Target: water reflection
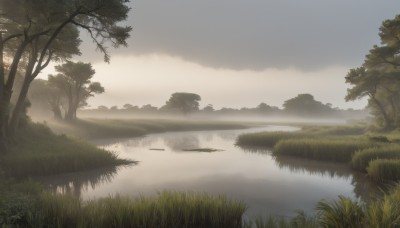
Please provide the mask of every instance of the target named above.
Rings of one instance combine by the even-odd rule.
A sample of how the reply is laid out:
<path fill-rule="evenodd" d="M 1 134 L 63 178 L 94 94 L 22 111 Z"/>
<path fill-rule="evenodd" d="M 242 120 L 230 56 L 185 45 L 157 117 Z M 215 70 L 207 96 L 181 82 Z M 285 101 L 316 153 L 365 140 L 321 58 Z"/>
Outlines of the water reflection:
<path fill-rule="evenodd" d="M 172 151 L 179 152 L 183 150 L 183 149 L 187 149 L 200 148 L 200 139 L 194 135 L 190 134 L 191 135 L 182 135 L 179 137 L 174 136 L 170 136 L 164 137 L 164 144 Z"/>
<path fill-rule="evenodd" d="M 60 175 L 40 177 L 36 179 L 46 186 L 48 190 L 55 192 L 62 193 L 66 193 L 74 195 L 80 197 L 82 192 L 86 191 L 90 188 L 94 189 L 99 185 L 111 182 L 120 169 L 131 166 L 132 165 L 125 165 L 127 166 L 109 167 L 95 170 L 84 172 L 75 173 L 71 173 Z"/>
<path fill-rule="evenodd" d="M 260 129 L 164 133 L 160 134 L 155 134 L 140 138 L 109 140 L 104 140 L 97 142 L 100 147 L 116 151 L 121 157 L 141 161 L 139 165 L 121 169 L 111 169 L 80 174 L 72 174 L 45 180 L 55 191 L 72 193 L 87 199 L 117 194 L 135 197 L 142 195 L 151 195 L 163 190 L 169 190 L 199 192 L 206 192 L 210 194 L 225 194 L 229 197 L 247 203 L 249 215 L 270 214 L 285 216 L 291 216 L 295 214 L 294 210 L 301 209 L 307 212 L 313 212 L 317 201 L 324 199 L 336 199 L 339 194 L 355 199 L 359 198 L 365 200 L 372 195 L 374 185 L 366 180 L 361 174 L 353 173 L 348 166 L 334 163 L 325 163 L 289 157 L 274 157 L 270 150 L 255 148 L 241 148 L 234 145 L 236 137 L 242 133 L 262 131 L 293 130 L 297 128 L 270 126 Z M 191 148 L 213 148 L 223 150 L 217 153 L 183 152 L 181 150 Z M 163 151 L 149 150 L 151 148 L 165 149 Z"/>
<path fill-rule="evenodd" d="M 346 164 L 328 162 L 324 162 L 306 159 L 299 158 L 288 156 L 273 156 L 274 159 L 279 167 L 288 169 L 292 172 L 299 172 L 306 173 L 312 175 L 316 175 L 327 176 L 331 178 L 339 177 L 344 178 L 349 178 L 353 175 L 351 168 Z"/>

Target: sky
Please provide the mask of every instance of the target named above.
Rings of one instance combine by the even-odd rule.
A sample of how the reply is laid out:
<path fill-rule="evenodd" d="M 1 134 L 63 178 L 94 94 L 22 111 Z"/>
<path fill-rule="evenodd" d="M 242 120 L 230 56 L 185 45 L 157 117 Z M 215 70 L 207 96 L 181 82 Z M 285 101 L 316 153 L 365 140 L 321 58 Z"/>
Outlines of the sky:
<path fill-rule="evenodd" d="M 347 88 L 344 78 L 349 69 L 360 66 L 372 45 L 379 44 L 379 28 L 383 20 L 390 19 L 400 12 L 400 1 L 392 0 L 260 0 L 135 0 L 130 3 L 131 11 L 126 23 L 133 27 L 128 47 L 111 50 L 111 64 L 104 63 L 102 54 L 96 51 L 89 38 L 82 32 L 83 41 L 81 48 L 83 55 L 72 60 L 77 61 L 91 62 L 96 72 L 94 80 L 102 83 L 106 90 L 104 94 L 91 98 L 89 102 L 90 107 L 130 104 L 141 106 L 147 104 L 161 107 L 173 92 L 192 92 L 202 96 L 201 106 L 212 104 L 215 108 L 228 107 L 254 107 L 263 102 L 273 106 L 281 107 L 283 102 L 301 93 L 311 93 L 317 100 L 342 108 L 364 108 L 367 100 L 344 102 Z M 54 71 L 54 64 L 43 72 L 41 77 L 45 78 Z"/>

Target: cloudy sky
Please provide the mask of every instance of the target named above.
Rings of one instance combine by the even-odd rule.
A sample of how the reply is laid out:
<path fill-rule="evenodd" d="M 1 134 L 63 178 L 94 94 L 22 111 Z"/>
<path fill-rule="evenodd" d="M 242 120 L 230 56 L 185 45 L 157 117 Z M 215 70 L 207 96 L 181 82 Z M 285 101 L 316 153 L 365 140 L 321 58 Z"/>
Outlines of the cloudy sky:
<path fill-rule="evenodd" d="M 100 82 L 106 87 L 106 93 L 91 99 L 89 103 L 93 107 L 100 105 L 122 105 L 128 103 L 135 105 L 151 104 L 161 107 L 173 92 L 197 92 L 202 98 L 202 106 L 212 104 L 216 107 L 254 107 L 262 102 L 279 107 L 284 101 L 301 93 L 312 93 L 317 100 L 344 108 L 361 108 L 365 106 L 365 100 L 349 103 L 344 102 L 347 86 L 344 82 L 344 77 L 350 68 L 359 66 L 373 44 L 379 44 L 378 30 L 383 20 L 392 18 L 400 12 L 400 2 L 395 0 L 222 0 L 135 0 L 130 3 L 132 8 L 128 22 L 133 28 L 128 48 L 113 50 L 110 64 L 103 63 L 101 54 L 95 51 L 93 46 L 83 35 L 82 51 L 84 55 L 76 59 L 92 62 L 96 72 L 95 80 Z M 47 69 L 43 77 L 51 71 Z"/>

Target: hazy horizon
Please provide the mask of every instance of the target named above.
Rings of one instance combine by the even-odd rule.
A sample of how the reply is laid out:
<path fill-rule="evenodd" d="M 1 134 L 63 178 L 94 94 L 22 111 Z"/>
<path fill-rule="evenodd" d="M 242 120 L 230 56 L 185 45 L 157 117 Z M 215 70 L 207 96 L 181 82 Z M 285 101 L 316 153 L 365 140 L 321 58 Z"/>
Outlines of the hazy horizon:
<path fill-rule="evenodd" d="M 362 109 L 367 105 L 366 99 L 348 103 L 344 101 L 347 87 L 344 78 L 349 69 L 360 65 L 371 47 L 379 42 L 378 31 L 383 20 L 393 18 L 396 14 L 398 7 L 394 1 L 365 1 L 361 4 L 347 1 L 322 2 L 314 0 L 303 1 L 301 4 L 295 1 L 261 1 L 257 0 L 245 1 L 233 0 L 190 2 L 179 0 L 170 1 L 138 0 L 130 3 L 132 8 L 127 23 L 134 27 L 127 47 L 111 51 L 111 64 L 102 62 L 102 56 L 83 35 L 82 56 L 72 59 L 92 63 L 96 73 L 92 81 L 100 81 L 107 91 L 88 100 L 91 107 L 103 105 L 120 107 L 127 103 L 140 106 L 147 104 L 161 107 L 173 92 L 189 92 L 199 94 L 202 98 L 201 107 L 211 104 L 218 109 L 224 107 L 238 108 L 243 107 L 254 107 L 263 102 L 269 105 L 281 107 L 284 101 L 302 93 L 310 93 L 318 100 L 324 103 L 331 103 L 334 107 Z M 54 64 L 44 70 L 40 78 L 47 78 L 47 74 L 54 71 Z"/>

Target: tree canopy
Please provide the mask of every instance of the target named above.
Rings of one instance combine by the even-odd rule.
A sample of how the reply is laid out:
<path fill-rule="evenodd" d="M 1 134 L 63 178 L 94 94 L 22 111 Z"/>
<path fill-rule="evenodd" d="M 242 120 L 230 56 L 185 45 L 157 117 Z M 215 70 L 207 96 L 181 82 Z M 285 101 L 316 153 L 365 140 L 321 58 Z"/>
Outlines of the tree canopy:
<path fill-rule="evenodd" d="M 362 66 L 350 70 L 346 76 L 346 82 L 352 86 L 348 91 L 346 98 L 347 101 L 359 99 L 367 97 L 369 106 L 372 110 L 372 114 L 375 116 L 376 122 L 381 128 L 391 129 L 400 127 L 400 76 L 400 55 L 400 14 L 393 19 L 384 21 L 381 26 L 379 35 L 381 40 L 381 45 L 376 45 L 369 51 Z"/>
<path fill-rule="evenodd" d="M 308 115 L 312 116 L 314 115 L 318 115 L 331 114 L 333 110 L 332 109 L 329 104 L 324 104 L 320 101 L 316 101 L 312 95 L 310 94 L 300 94 L 295 97 L 285 101 L 283 105 L 285 111 L 292 114 L 303 116 Z"/>
<path fill-rule="evenodd" d="M 180 92 L 182 93 L 176 93 L 172 94 L 170 98 L 166 103 L 164 107 L 165 109 L 176 110 L 180 111 L 181 113 L 186 114 L 190 113 L 190 112 L 199 110 L 199 101 L 201 101 L 201 97 L 197 94 L 191 93 L 184 93 Z"/>
<path fill-rule="evenodd" d="M 65 119 L 70 121 L 76 119 L 76 113 L 78 108 L 87 105 L 86 100 L 95 94 L 99 94 L 105 91 L 99 82 L 92 82 L 91 80 L 95 73 L 95 71 L 90 63 L 76 62 L 78 63 L 68 61 L 61 65 L 56 66 L 55 68 L 58 73 L 57 75 L 49 75 L 49 84 L 51 88 L 57 89 L 63 94 L 66 105 L 63 105 L 60 101 L 58 106 L 63 106 L 67 109 L 65 113 Z M 54 106 L 53 110 L 59 112 L 55 106 L 58 104 L 54 103 L 51 105 Z M 55 114 L 56 118 L 58 115 L 56 112 Z"/>
<path fill-rule="evenodd" d="M 127 5 L 128 0 L 12 0 L 0 0 L 0 146 L 4 144 L 5 137 L 13 135 L 24 108 L 24 104 L 31 83 L 42 70 L 52 61 L 64 60 L 80 53 L 79 48 L 80 41 L 79 36 L 80 31 L 87 32 L 99 51 L 103 53 L 105 61 L 110 61 L 108 46 L 117 47 L 127 45 L 126 41 L 132 28 L 119 24 L 126 19 L 130 9 Z M 10 101 L 14 91 L 16 74 L 19 69 L 25 73 L 22 88 L 17 95 L 18 99 L 15 105 L 11 106 Z"/>

